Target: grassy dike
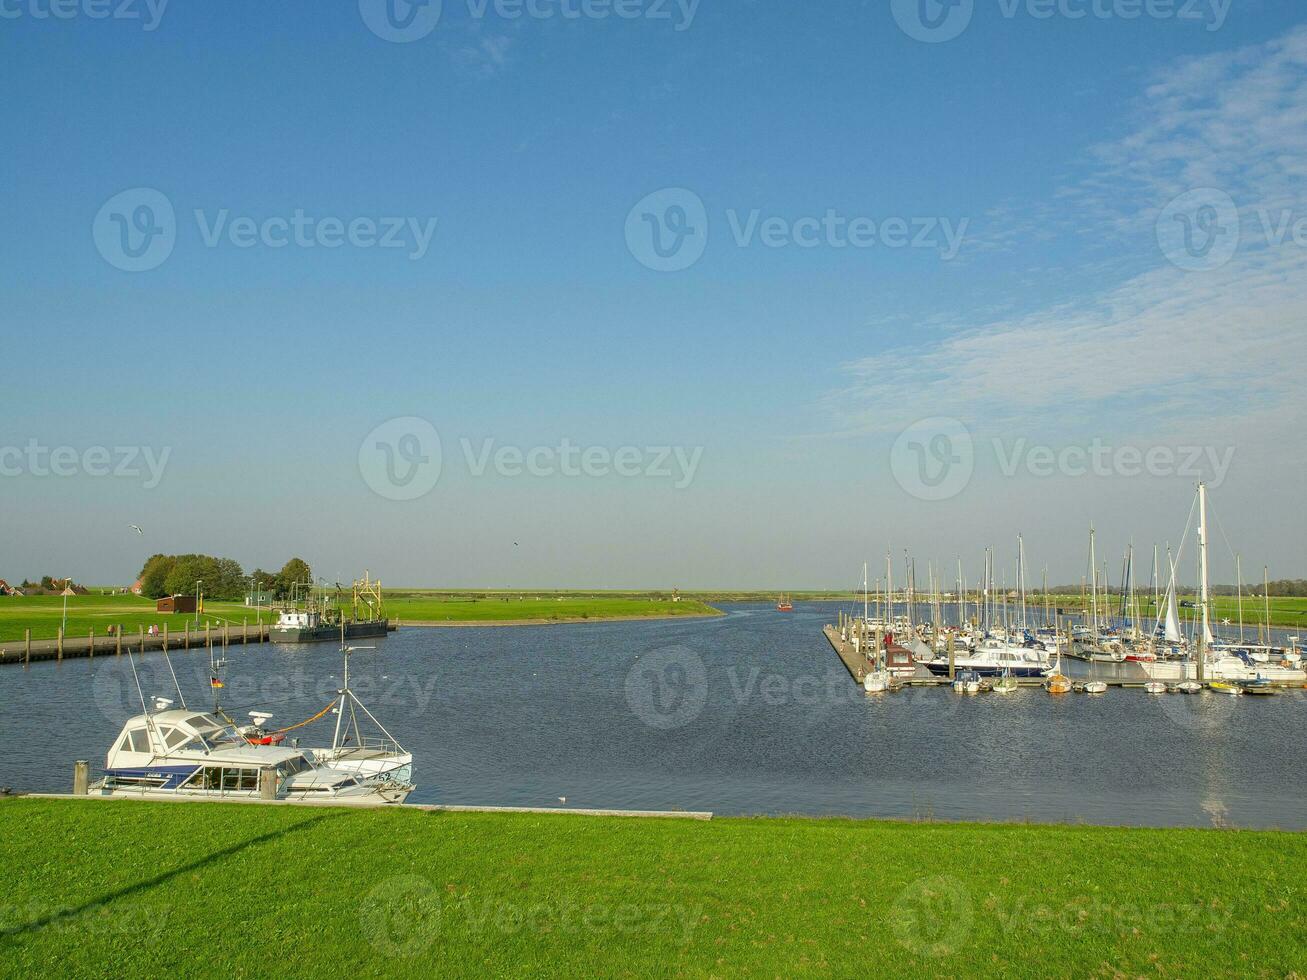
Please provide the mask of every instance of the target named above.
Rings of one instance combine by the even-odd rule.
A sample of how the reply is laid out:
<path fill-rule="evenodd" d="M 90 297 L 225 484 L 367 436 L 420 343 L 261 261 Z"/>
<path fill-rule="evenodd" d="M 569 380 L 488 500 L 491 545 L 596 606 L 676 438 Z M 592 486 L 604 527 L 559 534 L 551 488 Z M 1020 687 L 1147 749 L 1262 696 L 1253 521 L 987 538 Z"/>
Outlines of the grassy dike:
<path fill-rule="evenodd" d="M 0 932 L 0 974 L 25 975 L 48 971 L 111 976 L 172 972 L 206 976 L 473 975 L 549 976 L 1010 975 L 1286 976 L 1307 973 L 1307 835 L 1285 833 L 775 819 L 694 821 L 227 805 L 20 799 L 0 801 L 0 865 L 5 869 Z"/>

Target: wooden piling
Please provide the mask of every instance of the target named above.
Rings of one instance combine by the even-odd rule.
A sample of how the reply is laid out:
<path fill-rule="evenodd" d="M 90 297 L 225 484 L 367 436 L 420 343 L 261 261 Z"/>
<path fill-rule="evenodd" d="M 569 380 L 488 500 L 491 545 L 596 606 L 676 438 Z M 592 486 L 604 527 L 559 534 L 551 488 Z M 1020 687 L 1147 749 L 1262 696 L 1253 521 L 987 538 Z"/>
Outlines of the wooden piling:
<path fill-rule="evenodd" d="M 260 798 L 264 800 L 275 800 L 277 788 L 277 774 L 276 769 L 266 768 L 259 771 L 259 781 L 258 786 Z"/>
<path fill-rule="evenodd" d="M 73 783 L 73 795 L 78 796 L 86 796 L 89 792 L 89 763 L 83 760 L 75 761 Z"/>
<path fill-rule="evenodd" d="M 163 650 L 166 654 L 169 649 L 169 626 L 166 621 L 163 626 L 163 637 L 162 641 L 163 645 Z"/>
<path fill-rule="evenodd" d="M 57 631 L 57 661 L 62 661 L 63 657 L 63 642 L 64 636 L 63 629 L 61 626 Z"/>
<path fill-rule="evenodd" d="M 94 655 L 94 650 L 95 632 L 93 626 L 88 633 L 88 659 L 93 659 Z"/>
<path fill-rule="evenodd" d="M 184 649 L 189 651 L 191 638 L 190 635 L 190 621 L 186 619 L 184 626 L 185 626 Z"/>
<path fill-rule="evenodd" d="M 228 623 L 224 623 L 223 630 L 223 650 L 226 651 L 229 645 L 230 635 L 230 626 Z"/>
<path fill-rule="evenodd" d="M 210 654 L 212 651 L 212 637 L 211 624 L 206 620 L 205 627 L 205 645 Z"/>
<path fill-rule="evenodd" d="M 121 624 L 117 624 L 115 632 L 116 642 L 115 656 L 121 656 L 122 650 L 122 638 L 123 628 Z"/>
<path fill-rule="evenodd" d="M 24 666 L 30 666 L 31 654 L 31 632 L 30 628 L 25 630 L 25 651 Z"/>
<path fill-rule="evenodd" d="M 242 645 L 248 645 L 248 617 L 243 618 L 242 633 Z"/>
<path fill-rule="evenodd" d="M 955 651 L 955 646 L 956 634 L 950 632 L 947 639 L 947 647 L 949 678 L 951 680 L 955 679 L 956 666 L 955 665 L 956 658 Z"/>

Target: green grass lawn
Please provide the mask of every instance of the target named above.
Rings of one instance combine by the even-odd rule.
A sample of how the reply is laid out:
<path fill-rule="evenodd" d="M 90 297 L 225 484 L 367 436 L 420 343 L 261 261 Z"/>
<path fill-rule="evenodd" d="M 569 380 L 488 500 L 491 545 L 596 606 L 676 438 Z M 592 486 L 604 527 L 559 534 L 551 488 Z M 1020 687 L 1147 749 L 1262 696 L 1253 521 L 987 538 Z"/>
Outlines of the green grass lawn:
<path fill-rule="evenodd" d="M 1270 625 L 1290 628 L 1307 628 L 1307 598 L 1271 596 L 1270 601 Z M 1236 627 L 1239 621 L 1239 605 L 1237 597 L 1213 596 L 1211 600 L 1211 617 L 1217 625 L 1227 618 Z M 1255 632 L 1257 624 L 1266 622 L 1266 600 L 1245 596 L 1242 605 L 1242 618 L 1246 627 L 1251 626 Z M 1140 594 L 1138 599 L 1141 618 L 1145 620 L 1155 619 L 1158 611 L 1151 603 L 1151 595 Z M 1053 602 L 1067 608 L 1080 608 L 1081 596 L 1055 596 Z M 1178 612 L 1183 620 L 1197 619 L 1197 608 L 1181 607 Z M 1107 606 L 1114 616 L 1119 608 L 1120 596 L 1111 596 Z M 1037 611 L 1042 609 L 1042 600 L 1031 598 L 1028 603 Z M 1197 602 L 1197 596 L 1180 594 L 1178 601 Z"/>
<path fill-rule="evenodd" d="M 788 819 L 685 821 L 221 805 L 15 799 L 0 803 L 0 862 L 5 870 L 0 956 L 6 974 L 269 976 L 937 976 L 1300 976 L 1307 971 L 1307 835 L 1266 832 L 924 824 Z"/>
<path fill-rule="evenodd" d="M 97 636 L 105 636 L 109 625 L 121 625 L 126 635 L 136 634 L 141 627 L 168 625 L 170 632 L 181 633 L 189 621 L 194 629 L 195 615 L 168 615 L 156 613 L 154 601 L 131 595 L 92 595 L 68 597 L 67 636 L 84 638 L 93 627 Z M 23 639 L 25 629 L 31 628 L 33 639 L 54 639 L 62 622 L 64 599 L 59 596 L 30 596 L 26 597 L 0 597 L 0 643 Z M 256 611 L 239 603 L 223 603 L 205 600 L 205 612 L 199 618 L 201 630 L 206 619 L 217 628 L 226 620 L 237 626 L 247 619 L 252 626 L 257 620 Z M 261 614 L 265 623 L 274 619 L 265 606 Z"/>
<path fill-rule="evenodd" d="M 651 617 L 713 615 L 717 611 L 702 602 L 686 599 L 675 602 L 668 596 L 629 593 L 591 594 L 568 592 L 432 592 L 417 590 L 400 590 L 386 593 L 386 613 L 392 620 L 398 617 L 403 622 L 483 622 L 529 620 L 567 621 L 613 617 Z"/>
<path fill-rule="evenodd" d="M 386 616 L 403 622 L 434 621 L 490 622 L 529 619 L 564 621 L 611 617 L 711 615 L 717 611 L 699 601 L 687 600 L 673 603 L 669 597 L 629 594 L 530 593 L 445 593 L 406 591 L 386 594 Z M 156 614 L 154 601 L 130 595 L 91 594 L 68 598 L 68 637 L 85 637 L 93 627 L 97 636 L 105 636 L 109 625 L 121 625 L 128 636 L 143 627 L 167 625 L 172 633 L 181 633 L 189 621 L 193 626 L 196 616 Z M 63 598 L 58 596 L 0 597 L 0 643 L 22 640 L 25 629 L 31 628 L 33 639 L 54 639 L 62 622 Z M 235 625 L 257 622 L 256 610 L 240 604 L 206 600 L 203 614 L 199 618 L 200 628 L 207 619 L 217 628 L 225 621 Z M 261 611 L 265 624 L 276 619 L 266 606 Z"/>

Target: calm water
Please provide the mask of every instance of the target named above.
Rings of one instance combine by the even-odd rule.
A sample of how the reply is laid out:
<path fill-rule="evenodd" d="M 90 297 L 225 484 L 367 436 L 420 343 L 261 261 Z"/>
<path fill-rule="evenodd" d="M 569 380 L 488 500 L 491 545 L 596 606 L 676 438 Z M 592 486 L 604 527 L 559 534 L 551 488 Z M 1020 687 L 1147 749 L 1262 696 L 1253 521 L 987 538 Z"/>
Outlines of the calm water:
<path fill-rule="evenodd" d="M 840 606 L 802 603 L 792 615 L 763 606 L 728 606 L 725 619 L 548 627 L 405 630 L 353 659 L 353 688 L 416 757 L 414 802 L 509 805 L 603 807 L 713 810 L 721 814 L 790 813 L 952 819 L 1020 819 L 1131 824 L 1307 827 L 1307 775 L 1298 760 L 1307 714 L 1303 691 L 1264 700 L 1213 695 L 1148 697 L 1141 690 L 1054 699 L 1039 690 L 968 698 L 932 688 L 867 698 L 853 684 L 820 632 Z M 75 759 L 89 759 L 97 769 L 127 714 L 140 708 L 126 657 L 0 668 L 0 783 L 20 790 L 66 790 Z M 287 725 L 310 716 L 329 702 L 339 678 L 339 655 L 328 645 L 232 648 L 222 703 L 238 718 L 256 705 L 274 711 L 274 724 Z M 192 652 L 171 658 L 191 707 L 211 706 L 206 655 Z M 172 692 L 165 660 L 157 653 L 138 660 L 145 696 Z M 330 742 L 328 720 L 305 730 L 304 745 Z"/>

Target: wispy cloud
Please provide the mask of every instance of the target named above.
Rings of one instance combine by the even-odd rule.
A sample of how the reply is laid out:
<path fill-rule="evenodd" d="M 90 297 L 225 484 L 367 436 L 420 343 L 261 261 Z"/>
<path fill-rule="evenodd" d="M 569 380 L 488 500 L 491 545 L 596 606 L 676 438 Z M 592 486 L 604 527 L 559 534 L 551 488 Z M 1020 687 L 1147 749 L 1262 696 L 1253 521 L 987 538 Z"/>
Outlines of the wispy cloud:
<path fill-rule="evenodd" d="M 1117 252 L 1104 267 L 1103 286 L 1061 305 L 1016 316 L 979 319 L 972 313 L 956 313 L 948 330 L 931 329 L 912 346 L 876 352 L 847 365 L 851 383 L 828 399 L 843 431 L 889 431 L 923 415 L 954 415 L 984 431 L 1013 425 L 1079 426 L 1086 420 L 1117 433 L 1142 431 L 1154 436 L 1202 427 L 1264 439 L 1281 437 L 1261 425 L 1268 421 L 1298 425 L 1307 402 L 1301 365 L 1307 360 L 1307 247 L 1266 236 L 1259 210 L 1291 213 L 1295 221 L 1307 217 L 1302 189 L 1307 170 L 1307 29 L 1298 29 L 1270 43 L 1171 65 L 1145 88 L 1126 134 L 1092 149 L 1084 178 L 1069 181 L 1054 200 L 992 214 L 996 230 L 985 244 L 1018 255 L 1037 254 L 1040 235 L 1071 229 L 1082 235 L 1091 262 L 1096 249 Z M 1237 203 L 1242 231 L 1239 249 L 1227 263 L 1206 271 L 1185 271 L 1169 263 L 1159 247 L 1154 227 L 1167 204 L 1181 193 L 1201 187 L 1217 187 Z"/>

